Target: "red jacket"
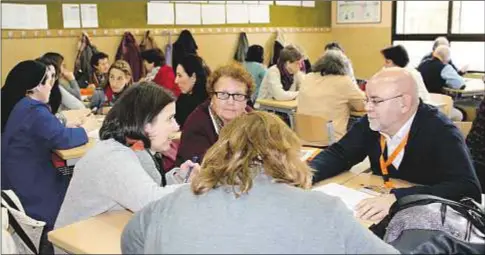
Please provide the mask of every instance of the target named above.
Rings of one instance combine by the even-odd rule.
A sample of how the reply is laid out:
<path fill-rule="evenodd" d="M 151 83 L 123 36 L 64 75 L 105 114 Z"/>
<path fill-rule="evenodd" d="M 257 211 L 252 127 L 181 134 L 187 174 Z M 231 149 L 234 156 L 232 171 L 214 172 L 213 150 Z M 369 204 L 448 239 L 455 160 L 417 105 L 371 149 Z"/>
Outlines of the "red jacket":
<path fill-rule="evenodd" d="M 174 94 L 177 98 L 180 95 L 181 91 L 177 84 L 175 84 L 175 75 L 172 68 L 167 65 L 163 65 L 165 66 L 161 66 L 153 81 L 154 82 L 163 87 L 169 90 L 174 93 Z"/>

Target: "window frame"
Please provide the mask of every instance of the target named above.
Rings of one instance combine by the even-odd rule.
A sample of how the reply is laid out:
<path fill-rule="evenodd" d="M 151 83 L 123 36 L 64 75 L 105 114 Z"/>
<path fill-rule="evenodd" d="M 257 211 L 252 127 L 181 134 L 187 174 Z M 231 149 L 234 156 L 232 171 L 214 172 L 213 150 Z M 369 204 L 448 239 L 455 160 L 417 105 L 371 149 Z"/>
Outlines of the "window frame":
<path fill-rule="evenodd" d="M 452 33 L 453 11 L 453 1 L 448 1 L 447 29 L 447 33 L 437 33 L 415 34 L 397 34 L 397 1 L 392 1 L 392 15 L 391 38 L 391 45 L 396 41 L 433 41 L 440 36 L 444 36 L 451 42 L 455 41 L 460 42 L 485 42 L 485 33 L 481 34 L 457 33 Z M 469 70 L 468 73 L 485 73 L 485 70 L 481 71 Z"/>

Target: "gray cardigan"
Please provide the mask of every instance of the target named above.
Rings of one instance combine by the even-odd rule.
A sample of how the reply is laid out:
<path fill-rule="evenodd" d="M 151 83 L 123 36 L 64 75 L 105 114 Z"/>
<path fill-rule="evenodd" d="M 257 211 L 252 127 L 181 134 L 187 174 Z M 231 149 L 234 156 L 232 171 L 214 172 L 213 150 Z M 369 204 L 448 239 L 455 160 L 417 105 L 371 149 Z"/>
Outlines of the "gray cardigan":
<path fill-rule="evenodd" d="M 171 194 L 149 205 L 135 215 L 124 229 L 121 240 L 122 252 L 126 254 L 184 254 L 203 253 L 207 254 L 226 253 L 251 253 L 290 253 L 294 254 L 311 253 L 319 253 L 382 254 L 386 253 L 398 254 L 397 250 L 385 243 L 358 223 L 351 213 L 340 200 L 316 191 L 305 190 L 274 182 L 265 175 L 259 175 L 255 180 L 254 185 L 247 195 L 237 198 L 225 188 L 218 188 L 200 196 L 195 196 L 191 191 L 189 186 L 183 186 Z"/>
<path fill-rule="evenodd" d="M 172 185 L 161 187 L 161 176 L 148 152 L 144 151 L 136 153 L 131 149 L 112 139 L 100 141 L 82 158 L 76 164 L 73 175 L 55 224 L 56 229 L 109 211 L 129 209 L 134 212 L 140 210 L 146 205 L 174 191 L 179 185 Z"/>

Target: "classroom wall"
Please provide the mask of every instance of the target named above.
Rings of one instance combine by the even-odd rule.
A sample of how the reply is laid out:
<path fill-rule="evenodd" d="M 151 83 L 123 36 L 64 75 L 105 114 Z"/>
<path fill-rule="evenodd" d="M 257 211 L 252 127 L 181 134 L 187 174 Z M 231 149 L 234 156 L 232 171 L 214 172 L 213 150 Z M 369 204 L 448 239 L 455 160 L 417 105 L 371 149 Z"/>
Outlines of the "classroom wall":
<path fill-rule="evenodd" d="M 2 86 L 4 83 L 4 79 L 13 66 L 22 60 L 31 59 L 38 57 L 44 53 L 50 51 L 55 51 L 64 55 L 67 68 L 71 69 L 73 68 L 77 50 L 78 37 L 64 36 L 66 37 L 26 38 L 2 38 L 1 57 L 1 62 Z M 199 53 L 205 60 L 212 69 L 229 62 L 234 54 L 238 37 L 238 33 L 229 33 L 199 34 L 195 33 L 194 37 L 199 47 Z M 332 40 L 331 32 L 284 32 L 285 36 L 288 42 L 297 44 L 304 48 L 308 56 L 313 61 L 322 54 L 324 44 Z M 265 49 L 265 62 L 268 63 L 271 55 L 276 32 L 247 32 L 248 40 L 250 44 L 261 44 Z M 92 36 L 92 43 L 100 50 L 107 53 L 113 59 L 122 36 Z M 168 41 L 168 36 L 158 35 L 154 36 L 156 43 L 160 46 L 166 45 Z M 139 43 L 142 38 L 141 34 L 137 39 Z M 172 40 L 177 39 L 174 35 Z"/>
<path fill-rule="evenodd" d="M 377 72 L 383 66 L 383 60 L 379 51 L 391 44 L 392 8 L 392 1 L 381 1 L 382 8 L 381 17 L 381 22 L 377 24 L 337 24 L 337 6 L 335 1 L 331 2 L 331 13 L 332 21 L 331 32 L 333 40 L 338 41 L 343 46 L 346 53 L 352 61 L 356 77 L 367 79 Z"/>

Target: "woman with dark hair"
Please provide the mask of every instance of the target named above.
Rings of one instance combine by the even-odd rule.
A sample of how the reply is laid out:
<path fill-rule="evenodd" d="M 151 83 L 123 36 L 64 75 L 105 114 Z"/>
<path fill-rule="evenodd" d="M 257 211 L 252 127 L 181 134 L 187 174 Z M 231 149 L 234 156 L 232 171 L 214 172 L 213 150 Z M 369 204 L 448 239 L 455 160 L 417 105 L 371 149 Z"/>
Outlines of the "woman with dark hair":
<path fill-rule="evenodd" d="M 146 77 L 142 80 L 147 81 L 152 81 L 174 93 L 174 95 L 178 97 L 181 92 L 179 88 L 175 83 L 175 75 L 173 69 L 166 64 L 165 56 L 161 50 L 157 48 L 151 49 L 141 52 L 141 58 L 143 59 L 143 63 L 147 73 Z"/>
<path fill-rule="evenodd" d="M 297 113 L 314 116 L 318 116 L 333 122 L 334 130 L 334 137 L 338 140 L 346 133 L 351 111 L 364 111 L 364 105 L 365 94 L 351 79 L 346 70 L 345 57 L 341 51 L 335 50 L 328 50 L 313 66 L 312 73 L 307 74 L 301 88 L 298 100 Z"/>
<path fill-rule="evenodd" d="M 49 104 L 51 107 L 53 113 L 56 114 L 60 111 L 67 110 L 71 110 L 84 109 L 86 108 L 80 98 L 77 98 L 68 91 L 61 85 L 62 67 L 62 62 L 58 62 L 62 59 L 54 53 L 47 53 L 37 60 L 43 63 L 50 67 L 54 68 L 56 80 L 52 89 L 51 94 L 49 100 Z M 74 83 L 78 84 L 74 79 Z"/>
<path fill-rule="evenodd" d="M 49 52 L 44 54 L 41 58 L 44 59 L 52 59 L 55 63 L 56 69 L 59 79 L 59 84 L 61 87 L 61 92 L 64 97 L 67 92 L 79 100 L 81 100 L 81 96 L 80 89 L 79 85 L 75 78 L 74 74 L 66 68 L 66 65 L 64 61 L 64 57 L 60 54 L 55 52 Z"/>
<path fill-rule="evenodd" d="M 180 129 L 174 118 L 175 112 L 174 97 L 164 89 L 151 82 L 142 82 L 127 89 L 108 113 L 99 132 L 100 141 L 76 164 L 71 182 L 54 227 L 58 228 L 108 211 L 123 210 L 138 211 L 146 205 L 172 192 L 179 185 L 171 185 L 167 186 L 163 167 L 160 160 L 159 153 L 169 149 L 172 135 Z M 190 167 L 199 167 L 189 161 L 181 165 L 182 172 L 187 172 Z"/>
<path fill-rule="evenodd" d="M 255 88 L 254 92 L 251 96 L 251 100 L 253 104 L 254 104 L 258 96 L 259 89 L 262 81 L 267 71 L 266 67 L 262 64 L 264 60 L 264 48 L 259 45 L 251 45 L 248 49 L 246 60 L 243 65 L 246 69 L 251 75 L 255 84 Z"/>
<path fill-rule="evenodd" d="M 195 55 L 188 55 L 183 58 L 177 67 L 175 83 L 179 86 L 181 93 L 176 103 L 176 113 L 175 117 L 179 125 L 183 127 L 185 121 L 195 108 L 207 99 L 208 95 L 206 89 L 207 76 L 208 76 L 203 64 L 203 60 L 199 57 Z"/>
<path fill-rule="evenodd" d="M 300 70 L 300 64 L 303 56 L 296 47 L 289 45 L 284 48 L 281 52 L 277 64 L 269 68 L 267 73 L 261 83 L 261 86 L 259 90 L 258 98 L 265 99 L 272 99 L 280 101 L 288 101 L 296 99 L 301 84 L 304 78 L 303 74 Z"/>
<path fill-rule="evenodd" d="M 2 118 L 1 185 L 3 189 L 12 189 L 20 199 L 28 215 L 35 219 L 46 222 L 45 234 L 52 229 L 67 188 L 69 181 L 68 177 L 61 175 L 51 161 L 52 150 L 73 148 L 87 143 L 88 139 L 86 129 L 90 131 L 91 122 L 86 123 L 84 128 L 66 128 L 61 123 L 52 113 L 47 104 L 51 90 L 55 80 L 55 70 L 49 68 L 41 62 L 29 60 L 18 63 L 8 74 L 4 86 L 1 90 Z M 44 235 L 44 241 L 48 240 Z"/>

